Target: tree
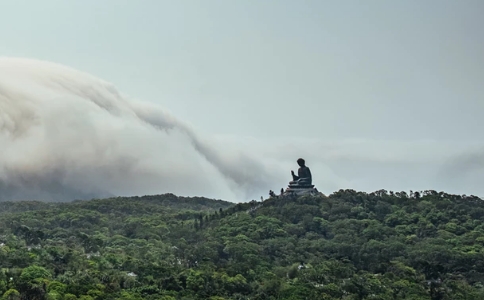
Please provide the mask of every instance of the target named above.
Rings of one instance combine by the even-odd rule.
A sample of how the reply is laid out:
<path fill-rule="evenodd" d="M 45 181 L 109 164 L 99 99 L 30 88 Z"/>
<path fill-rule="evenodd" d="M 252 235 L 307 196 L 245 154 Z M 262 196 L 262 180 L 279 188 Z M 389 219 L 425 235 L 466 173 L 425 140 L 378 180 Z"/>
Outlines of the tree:
<path fill-rule="evenodd" d="M 8 289 L 3 295 L 2 300 L 20 300 L 20 293 L 15 289 Z"/>
<path fill-rule="evenodd" d="M 32 265 L 22 270 L 19 280 L 18 287 L 21 292 L 22 296 L 33 300 L 38 299 L 42 299 L 46 292 L 47 280 L 51 278 L 51 273 L 46 269 L 40 266 Z"/>

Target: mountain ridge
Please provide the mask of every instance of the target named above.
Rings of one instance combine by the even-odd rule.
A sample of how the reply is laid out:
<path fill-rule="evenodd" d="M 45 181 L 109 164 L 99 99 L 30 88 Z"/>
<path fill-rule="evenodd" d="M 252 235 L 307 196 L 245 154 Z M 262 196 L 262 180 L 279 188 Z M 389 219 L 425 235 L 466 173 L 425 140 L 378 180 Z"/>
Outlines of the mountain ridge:
<path fill-rule="evenodd" d="M 204 198 L 183 198 L 171 194 L 137 197 L 122 197 L 65 203 L 42 207 L 28 203 L 36 209 L 4 213 L 0 221 L 0 293 L 18 294 L 27 299 L 293 299 L 484 299 L 484 202 L 476 196 L 454 195 L 436 191 L 410 192 L 394 192 L 382 190 L 371 193 L 348 190 L 339 190 L 327 196 L 308 196 L 292 198 L 273 198 L 236 204 Z M 45 283 L 45 287 L 37 285 L 38 279 Z"/>

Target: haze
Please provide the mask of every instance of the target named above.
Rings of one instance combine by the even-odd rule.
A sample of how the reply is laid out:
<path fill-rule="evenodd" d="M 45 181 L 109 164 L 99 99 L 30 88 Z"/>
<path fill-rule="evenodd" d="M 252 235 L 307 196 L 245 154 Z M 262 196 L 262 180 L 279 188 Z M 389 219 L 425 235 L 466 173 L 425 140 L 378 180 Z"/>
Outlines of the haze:
<path fill-rule="evenodd" d="M 46 1 L 3 2 L 0 15 L 0 104 L 0 196 L 1 200 L 33 198 L 48 200 L 64 200 L 109 195 L 128 195 L 172 192 L 181 195 L 197 195 L 236 201 L 245 201 L 267 195 L 269 189 L 278 190 L 287 184 L 298 157 L 304 157 L 312 171 L 317 188 L 326 193 L 342 188 L 370 191 L 381 189 L 400 191 L 434 189 L 452 193 L 484 196 L 484 142 L 482 133 L 484 101 L 484 19 L 484 1 L 426 1 L 374 2 L 348 1 L 176 1 Z"/>

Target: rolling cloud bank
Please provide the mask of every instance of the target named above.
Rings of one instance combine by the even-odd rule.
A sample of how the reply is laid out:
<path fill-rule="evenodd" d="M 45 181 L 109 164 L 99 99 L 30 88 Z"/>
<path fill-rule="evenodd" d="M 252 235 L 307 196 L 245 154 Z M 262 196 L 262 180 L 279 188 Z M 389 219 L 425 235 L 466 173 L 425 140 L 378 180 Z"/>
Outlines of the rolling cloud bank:
<path fill-rule="evenodd" d="M 172 192 L 181 195 L 220 198 L 232 201 L 245 201 L 265 195 L 269 189 L 277 190 L 286 185 L 290 178 L 289 171 L 295 168 L 295 160 L 302 155 L 313 171 L 317 187 L 326 193 L 343 187 L 369 191 L 383 188 L 397 190 L 420 189 L 434 189 L 457 193 L 484 195 L 484 189 L 480 184 L 484 178 L 484 148 L 482 143 L 458 143 L 431 141 L 373 141 L 363 140 L 337 141 L 281 139 L 261 140 L 240 137 L 204 136 L 157 105 L 132 99 L 122 94 L 111 84 L 92 76 L 61 65 L 28 59 L 0 58 L 0 201 L 32 199 L 62 201 L 116 195 L 140 195 Z"/>
<path fill-rule="evenodd" d="M 156 105 L 133 100 L 122 95 L 110 84 L 87 74 L 56 64 L 24 59 L 0 58 L 0 200 L 34 199 L 55 200 L 81 199 L 109 195 L 131 195 L 170 192 L 186 195 L 199 195 L 232 199 L 242 199 L 261 189 L 265 190 L 272 173 L 246 153 L 214 144 L 211 140 L 201 137 L 185 123 L 177 119 Z"/>

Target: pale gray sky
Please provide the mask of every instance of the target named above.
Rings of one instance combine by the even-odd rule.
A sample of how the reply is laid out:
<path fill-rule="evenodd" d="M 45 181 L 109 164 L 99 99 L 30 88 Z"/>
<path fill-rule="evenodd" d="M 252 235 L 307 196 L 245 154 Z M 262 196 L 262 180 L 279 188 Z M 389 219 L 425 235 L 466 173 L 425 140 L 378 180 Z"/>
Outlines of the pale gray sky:
<path fill-rule="evenodd" d="M 484 195 L 483 115 L 484 107 L 484 0 L 452 1 L 209 1 L 114 0 L 54 1 L 2 1 L 0 13 L 0 55 L 41 59 L 66 65 L 111 82 L 122 92 L 135 98 L 159 104 L 201 133 L 232 139 L 243 148 L 253 148 L 247 141 L 267 145 L 252 151 L 255 156 L 276 155 L 280 146 L 280 161 L 294 160 L 303 155 L 312 158 L 312 165 L 321 165 L 320 187 L 328 192 L 338 188 L 372 189 L 377 188 L 407 189 L 432 188 L 462 193 Z M 335 152 L 353 151 L 346 158 L 329 156 L 329 144 Z M 388 151 L 396 153 L 394 158 L 382 162 L 375 158 L 389 155 Z M 288 144 L 297 148 L 289 154 L 285 151 Z M 332 175 L 342 180 L 321 178 Z"/>

